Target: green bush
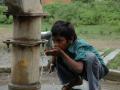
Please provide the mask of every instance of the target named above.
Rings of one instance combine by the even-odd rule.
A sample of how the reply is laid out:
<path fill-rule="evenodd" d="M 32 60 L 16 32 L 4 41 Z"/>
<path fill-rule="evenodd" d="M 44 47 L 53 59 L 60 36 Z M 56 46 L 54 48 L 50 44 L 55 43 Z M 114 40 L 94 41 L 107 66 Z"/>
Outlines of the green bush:
<path fill-rule="evenodd" d="M 6 7 L 2 5 L 0 5 L 0 24 L 10 24 L 14 21 L 13 20 L 12 16 L 8 17 L 5 16 L 7 15 L 2 14 L 6 11 Z"/>
<path fill-rule="evenodd" d="M 92 1 L 91 2 L 91 3 L 81 2 L 78 0 L 77 0 L 73 2 L 68 4 L 56 3 L 48 5 L 45 5 L 44 7 L 45 11 L 47 11 L 50 15 L 51 16 L 44 21 L 51 24 L 57 20 L 61 20 L 70 21 L 76 25 L 76 26 L 81 25 L 90 25 L 107 24 L 118 25 L 120 22 L 120 8 L 119 10 L 120 6 L 120 3 L 116 3 L 115 1 L 111 0 L 104 0 L 100 2 L 92 0 L 93 1 L 89 0 L 88 0 L 87 1 Z M 86 0 L 82 0 L 85 2 Z"/>
<path fill-rule="evenodd" d="M 115 58 L 108 63 L 108 67 L 111 69 L 119 69 L 120 67 L 120 52 Z"/>
<path fill-rule="evenodd" d="M 72 0 L 74 1 L 68 4 L 59 3 L 55 3 L 46 5 L 43 6 L 45 12 L 48 12 L 49 16 L 49 17 L 44 20 L 43 19 L 43 23 L 46 23 L 46 25 L 52 24 L 57 20 L 61 20 L 70 21 L 77 26 L 82 25 L 92 25 L 105 24 L 116 25 L 120 25 L 120 4 L 119 0 L 104 0 L 100 1 L 94 0 Z M 3 14 L 4 11 L 6 11 L 6 7 L 1 5 L 0 6 L 0 23 L 2 23 L 9 24 L 13 22 L 13 20 L 12 16 L 8 18 L 4 15 Z"/>

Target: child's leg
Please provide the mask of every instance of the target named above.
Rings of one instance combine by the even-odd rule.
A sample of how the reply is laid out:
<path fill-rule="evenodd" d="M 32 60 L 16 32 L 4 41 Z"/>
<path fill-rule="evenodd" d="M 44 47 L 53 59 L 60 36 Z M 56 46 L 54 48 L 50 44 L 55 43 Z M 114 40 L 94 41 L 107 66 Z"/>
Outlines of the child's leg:
<path fill-rule="evenodd" d="M 75 82 L 77 85 L 77 81 L 73 81 L 77 78 L 79 78 L 78 80 L 78 82 L 80 78 L 81 82 L 82 85 L 82 81 L 78 73 L 75 72 L 68 68 L 68 66 L 61 60 L 57 60 L 56 64 L 56 68 L 57 70 L 58 76 L 63 85 L 70 83 L 72 84 L 70 85 L 74 85 Z M 78 83 L 80 83 L 79 81 Z"/>
<path fill-rule="evenodd" d="M 86 74 L 89 85 L 89 90 L 99 90 L 100 88 L 99 84 L 99 80 L 102 76 L 104 72 L 102 65 L 100 63 L 94 54 L 95 53 L 88 53 L 86 59 Z"/>
<path fill-rule="evenodd" d="M 62 61 L 63 60 L 59 61 L 59 59 L 56 64 L 57 73 L 59 78 L 63 85 L 68 83 L 74 79 L 76 77 L 78 76 L 76 75 L 74 75 L 76 74 L 72 72 Z"/>

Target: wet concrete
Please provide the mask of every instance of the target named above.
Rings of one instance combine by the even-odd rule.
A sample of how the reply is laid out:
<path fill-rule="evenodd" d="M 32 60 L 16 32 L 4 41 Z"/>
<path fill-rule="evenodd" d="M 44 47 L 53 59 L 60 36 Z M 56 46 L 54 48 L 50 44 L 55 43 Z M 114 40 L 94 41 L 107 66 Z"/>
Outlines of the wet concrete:
<path fill-rule="evenodd" d="M 49 74 L 46 72 L 44 72 L 42 77 L 41 84 L 41 90 L 61 90 L 62 86 L 55 72 L 50 74 Z M 115 82 L 106 80 L 102 80 L 100 81 L 101 89 L 102 90 L 120 90 L 120 82 Z M 5 73 L 1 73 L 3 74 L 0 74 L 0 90 L 8 90 L 8 84 L 10 81 L 10 74 Z M 83 82 L 85 83 L 81 86 L 76 87 L 74 88 L 79 88 L 80 89 L 81 88 L 83 90 L 88 90 L 88 85 L 86 81 Z"/>
<path fill-rule="evenodd" d="M 120 90 L 120 83 L 107 81 L 102 81 L 102 86 L 101 90 Z M 56 85 L 46 84 L 42 84 L 41 87 L 42 88 L 38 90 L 61 90 L 62 86 L 63 85 Z M 90 90 L 85 86 L 77 86 L 79 87 L 74 87 L 75 89 L 84 90 Z M 0 90 L 8 90 L 8 85 L 2 85 L 4 86 L 0 86 Z"/>
<path fill-rule="evenodd" d="M 61 90 L 62 86 L 63 85 L 56 85 L 46 84 L 42 84 L 40 89 L 38 90 Z M 81 90 L 88 90 L 87 84 L 85 82 L 84 85 L 74 87 L 74 89 Z M 0 90 L 8 90 L 8 85 L 4 85 L 0 87 Z"/>

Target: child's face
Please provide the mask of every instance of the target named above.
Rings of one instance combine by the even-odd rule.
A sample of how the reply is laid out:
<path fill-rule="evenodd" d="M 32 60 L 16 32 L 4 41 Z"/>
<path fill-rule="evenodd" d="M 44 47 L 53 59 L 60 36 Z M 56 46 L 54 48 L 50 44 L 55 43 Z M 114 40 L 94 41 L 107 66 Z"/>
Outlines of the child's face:
<path fill-rule="evenodd" d="M 58 47 L 63 50 L 66 50 L 68 48 L 69 42 L 65 37 L 57 36 L 55 37 L 53 37 L 54 47 Z"/>

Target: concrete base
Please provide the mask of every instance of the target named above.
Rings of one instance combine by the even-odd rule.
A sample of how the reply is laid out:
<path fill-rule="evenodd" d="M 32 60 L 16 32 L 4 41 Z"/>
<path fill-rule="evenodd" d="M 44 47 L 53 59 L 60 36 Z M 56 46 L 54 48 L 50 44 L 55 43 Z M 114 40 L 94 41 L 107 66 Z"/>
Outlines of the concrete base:
<path fill-rule="evenodd" d="M 111 70 L 108 71 L 110 71 L 106 77 L 104 78 L 108 80 L 120 82 L 120 71 L 116 70 L 109 69 Z"/>
<path fill-rule="evenodd" d="M 41 86 L 41 88 L 37 90 L 61 90 L 62 87 L 62 85 L 48 85 L 48 84 L 45 84 Z M 74 87 L 76 90 L 89 90 L 88 87 L 86 85 L 76 86 L 76 87 Z M 14 89 L 8 89 L 8 85 L 5 85 L 5 86 L 0 86 L 0 90 L 14 90 Z M 17 90 L 19 90 L 18 88 Z M 24 90 L 22 89 L 22 90 Z M 16 89 L 15 90 L 16 90 Z M 31 90 L 31 89 L 30 90 Z"/>
<path fill-rule="evenodd" d="M 120 90 L 120 82 L 112 82 L 112 81 L 102 80 L 100 81 L 101 90 Z M 49 83 L 49 84 L 43 84 L 41 85 L 41 89 L 38 90 L 61 90 L 62 87 L 62 85 L 56 85 L 51 83 L 51 84 Z M 87 82 L 84 83 L 83 85 L 75 87 L 76 88 L 76 90 L 90 90 L 88 89 Z M 3 84 L 0 84 L 0 90 L 10 90 L 8 89 L 8 85 L 7 84 L 4 84 L 4 85 Z M 78 89 L 77 89 L 78 88 Z"/>
<path fill-rule="evenodd" d="M 41 88 L 40 85 L 41 84 L 29 85 L 19 85 L 9 84 L 8 87 L 9 90 L 39 90 Z"/>

